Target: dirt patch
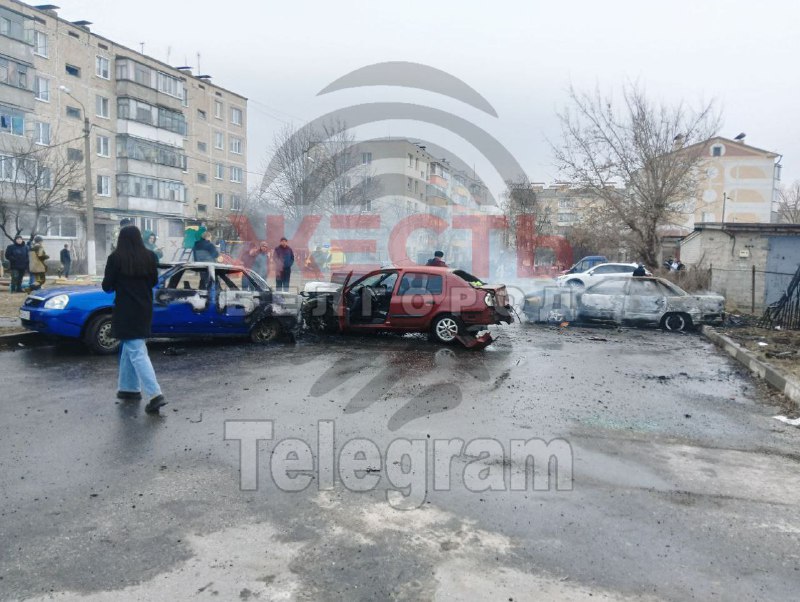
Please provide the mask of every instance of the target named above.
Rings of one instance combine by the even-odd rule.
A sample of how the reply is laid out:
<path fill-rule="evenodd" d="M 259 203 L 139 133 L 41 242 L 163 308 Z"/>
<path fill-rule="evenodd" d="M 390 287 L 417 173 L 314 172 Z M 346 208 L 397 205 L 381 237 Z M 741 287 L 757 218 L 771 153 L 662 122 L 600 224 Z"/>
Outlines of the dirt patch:
<path fill-rule="evenodd" d="M 717 328 L 719 332 L 727 336 L 749 351 L 754 353 L 759 359 L 792 376 L 800 382 L 800 331 L 772 330 L 752 325 L 744 325 L 746 326 Z"/>

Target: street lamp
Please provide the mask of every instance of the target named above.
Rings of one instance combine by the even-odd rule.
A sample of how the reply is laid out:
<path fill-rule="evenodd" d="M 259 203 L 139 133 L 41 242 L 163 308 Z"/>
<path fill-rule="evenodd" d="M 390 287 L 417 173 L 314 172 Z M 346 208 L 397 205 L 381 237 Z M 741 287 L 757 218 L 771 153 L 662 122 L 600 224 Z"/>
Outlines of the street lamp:
<path fill-rule="evenodd" d="M 72 94 L 68 87 L 62 85 L 58 88 L 78 103 L 83 111 L 84 119 L 83 135 L 84 139 L 84 158 L 86 201 L 86 246 L 87 268 L 88 273 L 91 277 L 96 275 L 96 255 L 93 194 L 93 185 L 91 171 L 90 152 L 91 154 L 90 141 L 90 124 L 86 109 L 82 102 Z"/>

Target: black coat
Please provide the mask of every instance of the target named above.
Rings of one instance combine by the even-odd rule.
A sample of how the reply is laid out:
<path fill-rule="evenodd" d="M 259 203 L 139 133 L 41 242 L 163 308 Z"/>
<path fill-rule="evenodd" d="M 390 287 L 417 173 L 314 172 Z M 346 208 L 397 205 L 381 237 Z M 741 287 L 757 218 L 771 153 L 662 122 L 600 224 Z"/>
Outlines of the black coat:
<path fill-rule="evenodd" d="M 112 335 L 120 340 L 143 339 L 150 336 L 153 311 L 153 288 L 157 282 L 158 276 L 156 262 L 152 254 L 148 254 L 152 261 L 151 268 L 146 276 L 138 277 L 127 276 L 121 273 L 116 254 L 112 253 L 107 260 L 102 287 L 105 292 L 116 292 L 112 318 Z"/>
<path fill-rule="evenodd" d="M 20 244 L 12 243 L 6 248 L 5 257 L 8 261 L 10 266 L 10 269 L 27 271 L 29 268 L 29 249 L 25 243 Z"/>
<path fill-rule="evenodd" d="M 195 261 L 207 261 L 212 262 L 216 260 L 219 255 L 219 252 L 216 247 L 211 241 L 204 239 L 199 239 L 194 246 L 194 255 Z"/>
<path fill-rule="evenodd" d="M 71 255 L 68 249 L 62 249 L 60 252 L 60 261 L 65 264 L 67 263 L 71 263 Z"/>

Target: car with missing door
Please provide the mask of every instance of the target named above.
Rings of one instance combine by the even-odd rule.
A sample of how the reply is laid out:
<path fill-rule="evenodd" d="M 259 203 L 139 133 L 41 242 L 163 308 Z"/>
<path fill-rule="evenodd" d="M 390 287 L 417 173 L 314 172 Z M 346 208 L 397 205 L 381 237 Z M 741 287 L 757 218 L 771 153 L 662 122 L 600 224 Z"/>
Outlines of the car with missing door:
<path fill-rule="evenodd" d="M 721 324 L 724 319 L 725 298 L 716 294 L 694 294 L 686 292 L 673 283 L 661 278 L 653 277 L 618 277 L 605 279 L 581 292 L 577 298 L 577 314 L 579 319 L 591 321 L 606 321 L 642 325 L 657 325 L 669 331 L 686 331 L 702 324 Z"/>
<path fill-rule="evenodd" d="M 491 285 L 462 270 L 417 265 L 408 267 L 389 267 L 375 270 L 356 278 L 349 274 L 341 284 L 312 282 L 307 284 L 302 294 L 304 298 L 302 314 L 306 324 L 312 331 L 333 333 L 338 332 L 393 332 L 397 333 L 416 332 L 428 333 L 432 340 L 447 344 L 459 341 L 469 347 L 480 347 L 492 341 L 486 334 L 479 344 L 474 344 L 474 335 L 487 329 L 489 325 L 514 322 L 505 285 Z"/>
<path fill-rule="evenodd" d="M 256 272 L 240 266 L 216 263 L 193 262 L 169 266 L 161 273 L 153 290 L 154 300 L 152 330 L 152 338 L 214 337 L 221 336 L 248 337 L 255 342 L 268 342 L 294 332 L 299 323 L 300 304 L 297 294 L 275 293 Z M 28 296 L 20 310 L 21 323 L 25 328 L 45 334 L 81 340 L 93 351 L 103 354 L 114 353 L 120 344 L 111 334 L 111 314 L 115 294 L 105 292 L 98 286 L 74 286 L 40 290 Z"/>

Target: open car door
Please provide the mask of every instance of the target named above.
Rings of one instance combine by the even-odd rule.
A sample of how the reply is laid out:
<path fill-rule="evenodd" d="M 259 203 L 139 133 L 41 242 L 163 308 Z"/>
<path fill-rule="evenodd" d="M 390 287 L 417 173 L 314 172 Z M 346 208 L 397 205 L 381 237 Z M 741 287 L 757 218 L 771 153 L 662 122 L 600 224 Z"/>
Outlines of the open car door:
<path fill-rule="evenodd" d="M 347 299 L 349 290 L 348 287 L 350 281 L 353 275 L 353 271 L 349 271 L 343 281 L 341 291 L 335 309 L 338 319 L 340 332 L 345 332 L 349 323 L 349 313 Z"/>

